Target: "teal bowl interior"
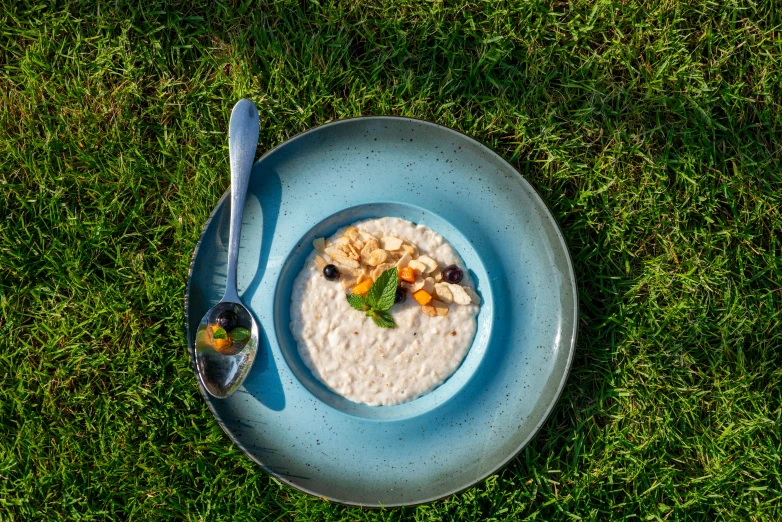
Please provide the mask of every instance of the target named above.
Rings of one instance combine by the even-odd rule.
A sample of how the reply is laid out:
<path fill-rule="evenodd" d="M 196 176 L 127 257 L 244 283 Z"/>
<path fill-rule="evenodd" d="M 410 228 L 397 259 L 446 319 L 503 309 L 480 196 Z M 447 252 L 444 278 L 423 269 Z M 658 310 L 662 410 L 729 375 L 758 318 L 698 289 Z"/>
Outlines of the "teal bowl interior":
<path fill-rule="evenodd" d="M 298 135 L 263 156 L 254 167 L 244 215 L 237 277 L 240 295 L 261 324 L 261 341 L 256 361 L 242 389 L 226 400 L 217 400 L 203 393 L 206 403 L 231 439 L 267 472 L 294 488 L 335 502 L 365 506 L 411 505 L 438 499 L 471 486 L 504 466 L 529 442 L 550 413 L 566 381 L 576 340 L 577 299 L 574 274 L 565 242 L 546 205 L 523 177 L 494 152 L 463 134 L 429 122 L 395 117 L 369 117 L 335 122 Z M 438 389 L 409 403 L 391 407 L 370 407 L 349 402 L 321 385 L 302 364 L 288 327 L 291 283 L 311 248 L 310 241 L 362 218 L 396 216 L 429 226 L 450 241 L 472 271 L 483 301 L 476 338 L 461 367 Z M 223 196 L 207 222 L 193 258 L 185 302 L 190 350 L 201 315 L 220 299 L 225 281 L 229 200 Z"/>
<path fill-rule="evenodd" d="M 332 215 L 317 224 L 298 242 L 281 271 L 275 297 L 275 327 L 282 352 L 288 365 L 301 383 L 316 397 L 325 404 L 347 414 L 369 419 L 383 420 L 398 419 L 419 415 L 443 404 L 461 390 L 477 370 L 490 371 L 491 365 L 481 363 L 490 340 L 494 291 L 488 285 L 489 279 L 482 260 L 467 239 L 458 232 L 458 228 L 431 212 L 422 208 L 398 203 L 376 203 L 349 208 Z M 478 318 L 478 329 L 473 343 L 467 355 L 457 371 L 442 385 L 433 391 L 414 400 L 400 405 L 390 406 L 370 406 L 353 402 L 333 392 L 315 378 L 300 358 L 295 341 L 289 328 L 290 320 L 290 298 L 294 279 L 302 268 L 306 258 L 312 251 L 312 241 L 318 237 L 329 237 L 342 227 L 363 220 L 378 217 L 398 217 L 420 224 L 425 225 L 443 235 L 460 254 L 470 272 L 482 301 L 482 305 Z M 498 288 L 496 293 L 503 295 L 503 288 Z"/>

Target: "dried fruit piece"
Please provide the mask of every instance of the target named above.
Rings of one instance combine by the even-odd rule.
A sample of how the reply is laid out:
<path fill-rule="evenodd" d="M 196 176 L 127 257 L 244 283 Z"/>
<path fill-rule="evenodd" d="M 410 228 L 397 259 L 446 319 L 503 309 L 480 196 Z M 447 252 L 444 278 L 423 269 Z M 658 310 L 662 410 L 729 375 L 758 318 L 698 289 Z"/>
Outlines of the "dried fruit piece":
<path fill-rule="evenodd" d="M 431 300 L 430 306 L 434 307 L 435 311 L 438 316 L 446 316 L 449 310 L 448 305 L 438 300 Z"/>
<path fill-rule="evenodd" d="M 366 279 L 355 286 L 352 290 L 353 294 L 364 295 L 368 292 L 373 283 L 372 279 Z"/>
<path fill-rule="evenodd" d="M 326 248 L 325 239 L 323 238 L 316 238 L 312 243 L 313 247 L 320 253 L 324 253 Z"/>
<path fill-rule="evenodd" d="M 213 347 L 219 352 L 227 354 L 232 352 L 233 343 L 231 339 L 213 339 Z"/>
<path fill-rule="evenodd" d="M 436 310 L 433 306 L 429 305 L 426 305 L 422 306 L 422 312 L 426 315 L 433 317 L 437 316 L 437 312 Z"/>
<path fill-rule="evenodd" d="M 428 256 L 422 255 L 417 258 L 417 262 L 423 263 L 426 267 L 425 273 L 428 274 L 433 272 L 438 269 L 438 263 Z"/>
<path fill-rule="evenodd" d="M 385 250 L 394 251 L 400 249 L 403 243 L 401 239 L 391 236 L 387 236 L 382 238 L 381 242 L 382 246 Z"/>
<path fill-rule="evenodd" d="M 435 283 L 435 291 L 439 299 L 444 303 L 449 304 L 453 302 L 453 295 L 449 287 L 449 283 Z"/>
<path fill-rule="evenodd" d="M 422 306 L 428 305 L 432 300 L 432 296 L 424 290 L 418 290 L 413 294 L 413 298 Z"/>
<path fill-rule="evenodd" d="M 328 264 L 325 260 L 324 258 L 319 255 L 315 255 L 314 262 L 317 267 L 322 270 Z"/>
<path fill-rule="evenodd" d="M 369 255 L 369 259 L 367 263 L 372 266 L 378 266 L 386 261 L 388 257 L 388 253 L 382 249 L 376 249 Z"/>
<path fill-rule="evenodd" d="M 466 305 L 471 303 L 471 299 L 462 286 L 454 284 L 449 284 L 449 288 L 453 295 L 453 299 L 454 303 L 461 305 Z"/>
<path fill-rule="evenodd" d="M 413 283 L 416 281 L 416 275 L 412 268 L 406 266 L 398 270 L 398 274 L 399 278 L 406 282 Z"/>

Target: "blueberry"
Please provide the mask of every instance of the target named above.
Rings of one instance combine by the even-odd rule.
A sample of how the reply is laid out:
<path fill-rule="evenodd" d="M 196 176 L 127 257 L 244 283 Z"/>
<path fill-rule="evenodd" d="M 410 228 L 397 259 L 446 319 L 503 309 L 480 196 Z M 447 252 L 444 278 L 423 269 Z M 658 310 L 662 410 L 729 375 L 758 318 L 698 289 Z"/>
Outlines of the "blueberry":
<path fill-rule="evenodd" d="M 232 310 L 226 310 L 219 314 L 216 320 L 217 325 L 227 331 L 233 330 L 238 324 L 238 317 L 236 313 Z"/>
<path fill-rule="evenodd" d="M 406 292 L 404 288 L 398 287 L 396 291 L 395 298 L 395 303 L 400 303 L 406 300 Z"/>
<path fill-rule="evenodd" d="M 443 269 L 442 276 L 445 281 L 449 283 L 456 284 L 462 281 L 463 277 L 463 272 L 460 268 L 455 265 L 451 265 Z"/>
<path fill-rule="evenodd" d="M 328 264 L 323 269 L 323 273 L 326 279 L 330 281 L 334 281 L 340 278 L 340 273 L 337 267 L 332 264 Z"/>

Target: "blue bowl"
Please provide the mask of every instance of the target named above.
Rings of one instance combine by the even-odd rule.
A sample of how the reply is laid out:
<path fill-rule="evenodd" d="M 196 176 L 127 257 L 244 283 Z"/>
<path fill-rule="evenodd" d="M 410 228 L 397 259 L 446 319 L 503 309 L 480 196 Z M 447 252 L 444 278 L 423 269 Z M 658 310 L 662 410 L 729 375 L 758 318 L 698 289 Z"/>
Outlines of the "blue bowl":
<path fill-rule="evenodd" d="M 488 148 L 456 131 L 429 122 L 397 117 L 365 117 L 331 123 L 300 134 L 264 155 L 254 166 L 245 210 L 237 277 L 240 295 L 263 329 L 259 354 L 243 388 L 227 400 L 214 399 L 201 389 L 208 406 L 232 440 L 261 467 L 282 482 L 313 495 L 344 504 L 387 507 L 423 503 L 463 490 L 500 469 L 529 442 L 550 413 L 565 383 L 576 341 L 577 303 L 575 279 L 567 248 L 558 226 L 540 197 L 516 170 Z M 460 368 L 439 388 L 406 404 L 377 408 L 355 403 L 337 395 L 315 379 L 300 358 L 289 328 L 291 286 L 311 249 L 311 242 L 357 220 L 385 216 L 399 217 L 428 226 L 444 236 L 464 258 L 483 300 L 474 342 Z M 230 199 L 223 196 L 207 222 L 193 258 L 186 301 L 187 332 L 191 353 L 198 323 L 205 312 L 220 299 L 224 288 Z"/>

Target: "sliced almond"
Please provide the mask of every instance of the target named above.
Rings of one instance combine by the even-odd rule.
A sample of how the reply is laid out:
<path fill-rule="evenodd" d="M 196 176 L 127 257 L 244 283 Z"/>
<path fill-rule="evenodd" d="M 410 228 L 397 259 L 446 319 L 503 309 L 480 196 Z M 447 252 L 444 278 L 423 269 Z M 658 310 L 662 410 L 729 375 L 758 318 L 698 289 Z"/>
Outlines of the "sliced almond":
<path fill-rule="evenodd" d="M 394 265 L 390 263 L 382 263 L 374 269 L 371 273 L 372 279 L 377 280 L 383 272 L 393 267 Z"/>
<path fill-rule="evenodd" d="M 482 304 L 481 303 L 481 298 L 472 288 L 465 286 L 461 288 L 463 288 L 470 298 L 472 303 L 478 305 Z"/>
<path fill-rule="evenodd" d="M 358 284 L 368 277 L 368 275 L 366 269 L 362 268 L 358 274 L 357 277 L 356 284 Z"/>
<path fill-rule="evenodd" d="M 429 277 L 428 277 L 424 279 L 424 285 L 423 283 L 422 289 L 428 293 L 429 295 L 434 294 L 435 290 L 435 284 L 433 278 Z"/>
<path fill-rule="evenodd" d="M 434 317 L 438 315 L 436 310 L 435 307 L 430 304 L 431 305 L 426 305 L 421 307 L 422 312 L 426 315 L 429 316 Z"/>
<path fill-rule="evenodd" d="M 466 305 L 471 303 L 471 299 L 462 286 L 455 284 L 449 284 L 449 288 L 453 295 L 453 299 L 454 303 L 461 305 Z"/>
<path fill-rule="evenodd" d="M 441 316 L 447 316 L 449 309 L 446 303 L 437 300 L 433 300 L 430 304 L 436 311 L 436 315 Z"/>
<path fill-rule="evenodd" d="M 359 234 L 362 239 L 366 242 L 369 240 L 373 240 L 377 241 L 377 238 L 371 234 L 365 231 L 361 230 L 359 230 Z"/>
<path fill-rule="evenodd" d="M 345 267 L 352 268 L 360 268 L 361 264 L 358 261 L 350 259 L 344 256 L 332 256 L 334 262 Z"/>
<path fill-rule="evenodd" d="M 363 247 L 364 247 L 364 242 L 360 239 L 358 239 L 352 242 L 353 246 L 360 252 Z"/>
<path fill-rule="evenodd" d="M 435 283 L 435 291 L 439 299 L 444 303 L 449 304 L 453 302 L 453 295 L 449 287 L 449 283 Z"/>
<path fill-rule="evenodd" d="M 422 274 L 426 273 L 426 265 L 416 260 L 411 260 L 408 264 L 408 266 L 414 270 L 417 274 Z"/>
<path fill-rule="evenodd" d="M 404 242 L 400 239 L 392 236 L 384 236 L 381 240 L 382 247 L 386 250 L 392 251 L 399 250 Z"/>
<path fill-rule="evenodd" d="M 407 266 L 412 259 L 409 253 L 405 252 L 402 256 L 397 262 L 396 264 L 397 268 L 403 268 Z"/>
<path fill-rule="evenodd" d="M 437 262 L 428 256 L 424 255 L 421 255 L 415 260 L 426 265 L 426 272 L 424 272 L 428 274 L 437 270 L 438 266 Z"/>
<path fill-rule="evenodd" d="M 438 270 L 438 271 L 435 272 L 434 276 L 435 282 L 439 283 L 440 282 L 442 281 L 442 272 Z"/>
<path fill-rule="evenodd" d="M 340 236 L 335 242 L 335 245 L 339 246 L 343 246 L 349 244 L 350 242 L 349 238 L 343 235 L 344 236 Z"/>
<path fill-rule="evenodd" d="M 345 253 L 344 252 L 341 248 L 333 246 L 327 246 L 325 249 L 324 253 L 332 257 L 345 257 Z"/>
<path fill-rule="evenodd" d="M 359 260 L 360 258 L 360 252 L 354 245 L 350 244 L 346 246 L 349 251 L 348 253 L 348 257 L 355 260 Z"/>
<path fill-rule="evenodd" d="M 322 270 L 328 263 L 326 262 L 324 258 L 319 255 L 315 255 L 314 262 L 317 267 Z"/>
<path fill-rule="evenodd" d="M 414 245 L 410 243 L 406 243 L 402 245 L 401 249 L 406 252 L 410 254 L 413 259 L 417 258 L 419 254 L 418 248 Z"/>
<path fill-rule="evenodd" d="M 323 238 L 316 238 L 312 243 L 313 247 L 320 253 L 324 253 L 326 248 L 325 239 Z"/>
<path fill-rule="evenodd" d="M 357 284 L 357 282 L 355 278 L 349 277 L 343 277 L 339 279 L 343 290 L 347 290 L 351 288 Z"/>
<path fill-rule="evenodd" d="M 381 249 L 377 249 L 370 253 L 367 264 L 373 266 L 377 266 L 385 262 L 388 258 L 388 254 L 385 250 Z"/>
<path fill-rule="evenodd" d="M 412 292 L 416 292 L 424 287 L 425 282 L 424 278 L 423 278 L 419 276 L 416 280 L 412 285 Z"/>
<path fill-rule="evenodd" d="M 355 227 L 351 226 L 346 229 L 345 235 L 350 239 L 348 240 L 355 241 L 359 236 L 359 230 Z"/>

